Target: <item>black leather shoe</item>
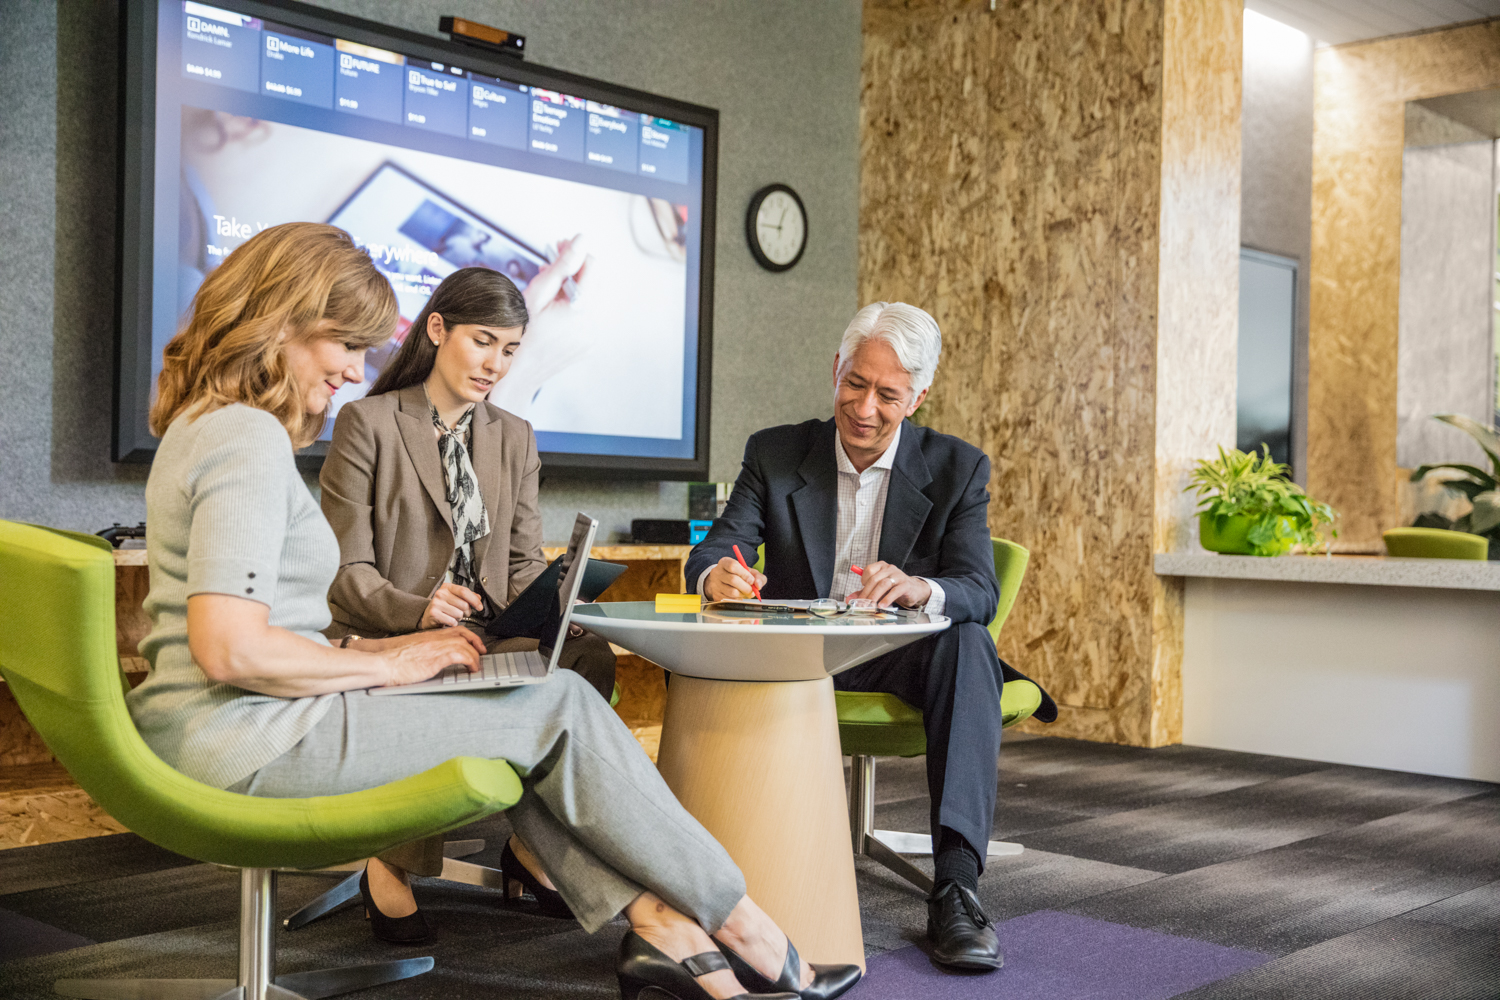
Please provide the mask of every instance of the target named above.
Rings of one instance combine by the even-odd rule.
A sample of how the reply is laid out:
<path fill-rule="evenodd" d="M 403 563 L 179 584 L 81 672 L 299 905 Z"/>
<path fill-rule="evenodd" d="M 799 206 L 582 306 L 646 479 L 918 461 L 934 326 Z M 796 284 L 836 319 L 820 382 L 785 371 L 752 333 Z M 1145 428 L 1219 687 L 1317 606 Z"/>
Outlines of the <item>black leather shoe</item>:
<path fill-rule="evenodd" d="M 510 902 L 513 898 L 510 893 L 512 881 L 522 888 L 522 895 L 529 894 L 536 902 L 540 915 L 552 918 L 572 920 L 576 917 L 559 892 L 545 887 L 526 869 L 512 849 L 508 839 L 501 856 L 501 869 L 506 900 Z"/>
<path fill-rule="evenodd" d="M 665 994 L 673 1000 L 712 1000 L 711 996 L 697 981 L 696 977 L 731 968 L 724 956 L 716 951 L 691 956 L 679 963 L 674 961 L 632 930 L 626 933 L 621 943 L 617 971 L 622 1000 L 658 1000 L 658 994 Z M 799 1000 L 797 992 L 757 994 L 755 1000 Z M 738 994 L 730 1000 L 750 1000 L 751 994 Z"/>
<path fill-rule="evenodd" d="M 994 926 L 973 892 L 949 879 L 938 884 L 929 898 L 927 936 L 933 946 L 932 957 L 937 964 L 956 969 L 974 971 L 986 971 L 1002 968 L 1003 960 Z"/>
<path fill-rule="evenodd" d="M 368 886 L 368 871 L 361 875 L 359 887 L 372 932 L 377 939 L 394 944 L 415 944 L 425 942 L 431 935 L 424 916 L 420 910 L 406 916 L 397 918 L 390 917 L 381 912 L 374 902 Z"/>
<path fill-rule="evenodd" d="M 737 978 L 752 994 L 787 993 L 799 994 L 802 1000 L 831 1000 L 842 995 L 860 980 L 862 973 L 857 965 L 840 965 L 810 964 L 814 974 L 813 982 L 805 989 L 800 989 L 801 973 L 801 959 L 791 941 L 787 941 L 787 954 L 781 975 L 773 984 L 724 943 L 715 938 L 715 942 Z"/>

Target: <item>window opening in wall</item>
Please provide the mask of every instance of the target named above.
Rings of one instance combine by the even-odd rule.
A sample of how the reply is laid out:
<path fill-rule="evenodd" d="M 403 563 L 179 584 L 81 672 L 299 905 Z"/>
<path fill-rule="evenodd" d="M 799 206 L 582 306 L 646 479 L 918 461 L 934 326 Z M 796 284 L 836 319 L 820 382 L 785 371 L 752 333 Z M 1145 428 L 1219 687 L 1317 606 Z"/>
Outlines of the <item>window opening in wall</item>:
<path fill-rule="evenodd" d="M 1493 245 L 1495 258 L 1492 286 L 1492 323 L 1493 349 L 1492 382 L 1493 407 L 1492 426 L 1500 427 L 1500 194 L 1497 194 L 1495 217 L 1495 229 Z M 1500 157 L 1500 144 L 1497 144 L 1497 157 Z"/>
<path fill-rule="evenodd" d="M 1293 349 L 1296 324 L 1297 260 L 1242 247 L 1240 259 L 1240 284 L 1237 393 L 1237 425 L 1236 446 L 1243 451 L 1260 451 L 1263 444 L 1269 446 L 1271 457 L 1278 462 L 1291 464 Z"/>

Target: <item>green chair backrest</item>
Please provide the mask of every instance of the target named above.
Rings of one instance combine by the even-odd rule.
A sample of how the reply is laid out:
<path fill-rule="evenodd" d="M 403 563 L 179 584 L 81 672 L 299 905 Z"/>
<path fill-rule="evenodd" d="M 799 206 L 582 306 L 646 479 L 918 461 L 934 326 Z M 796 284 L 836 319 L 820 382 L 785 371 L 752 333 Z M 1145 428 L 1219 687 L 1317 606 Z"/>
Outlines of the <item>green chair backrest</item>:
<path fill-rule="evenodd" d="M 1383 535 L 1388 554 L 1397 557 L 1441 559 L 1488 560 L 1489 538 L 1470 533 L 1434 528 L 1405 527 L 1385 531 Z"/>
<path fill-rule="evenodd" d="M 992 538 L 994 565 L 999 587 L 999 597 L 996 614 L 988 626 L 992 639 L 998 643 L 999 634 L 1016 601 L 1029 560 L 1029 550 L 1018 544 L 1004 539 Z"/>
<path fill-rule="evenodd" d="M 78 784 L 115 819 L 153 843 L 197 860 L 241 867 L 315 868 L 357 860 L 403 842 L 438 833 L 511 806 L 522 794 L 519 780 L 506 762 L 457 757 L 428 771 L 380 787 L 343 795 L 298 799 L 265 799 L 231 793 L 189 779 L 160 760 L 140 737 L 126 708 L 116 649 L 114 563 L 107 541 L 0 519 L 0 671 L 26 716 Z"/>

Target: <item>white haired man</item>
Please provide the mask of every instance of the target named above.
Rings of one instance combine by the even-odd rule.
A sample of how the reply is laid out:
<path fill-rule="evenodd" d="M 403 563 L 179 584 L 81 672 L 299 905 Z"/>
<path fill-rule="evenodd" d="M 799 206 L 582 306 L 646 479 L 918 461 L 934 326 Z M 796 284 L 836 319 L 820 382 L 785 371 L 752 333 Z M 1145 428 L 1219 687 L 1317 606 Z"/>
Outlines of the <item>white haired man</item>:
<path fill-rule="evenodd" d="M 748 598 L 753 581 L 767 598 L 862 597 L 950 617 L 951 628 L 834 676 L 838 689 L 889 692 L 924 711 L 936 887 L 929 901 L 928 933 L 937 962 L 961 969 L 996 969 L 1003 963 L 996 934 L 976 895 L 993 821 L 1001 731 L 1000 687 L 1021 675 L 1000 660 L 985 627 L 997 609 L 998 589 L 987 522 L 989 461 L 982 451 L 960 440 L 907 422 L 927 395 L 941 352 L 941 333 L 930 314 L 905 303 L 875 303 L 860 310 L 846 330 L 833 364 L 835 394 L 833 419 L 774 427 L 752 435 L 727 509 L 687 560 L 687 575 L 709 599 Z M 733 556 L 733 545 L 748 553 L 764 543 L 766 574 L 744 569 Z M 1045 694 L 1039 720 L 1055 719 L 1056 707 Z"/>

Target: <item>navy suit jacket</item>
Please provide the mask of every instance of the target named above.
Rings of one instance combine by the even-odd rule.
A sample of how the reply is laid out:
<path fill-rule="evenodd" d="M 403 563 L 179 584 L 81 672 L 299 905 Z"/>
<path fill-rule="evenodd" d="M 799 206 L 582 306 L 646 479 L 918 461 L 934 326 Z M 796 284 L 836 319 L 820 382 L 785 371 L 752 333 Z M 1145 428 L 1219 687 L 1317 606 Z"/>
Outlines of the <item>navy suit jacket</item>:
<path fill-rule="evenodd" d="M 695 588 L 700 575 L 738 547 L 752 565 L 758 545 L 765 544 L 766 599 L 828 598 L 835 566 L 838 498 L 833 419 L 772 427 L 749 437 L 742 468 L 724 512 L 690 555 L 684 571 L 689 588 Z M 995 616 L 999 595 L 987 519 L 990 462 L 984 452 L 960 439 L 909 423 L 904 423 L 888 486 L 877 557 L 911 575 L 937 580 L 946 594 L 944 614 L 956 623 L 988 624 Z M 1046 723 L 1055 720 L 1058 708 L 1043 688 L 1042 704 L 1033 717 Z M 1000 659 L 1003 680 L 1030 679 Z"/>
<path fill-rule="evenodd" d="M 688 585 L 693 588 L 702 572 L 739 547 L 748 562 L 754 563 L 756 546 L 765 543 L 766 598 L 790 599 L 828 597 L 834 572 L 838 500 L 833 419 L 769 428 L 750 436 L 742 468 L 724 512 L 691 554 L 685 568 Z M 987 521 L 989 461 L 983 452 L 959 439 L 908 422 L 904 423 L 888 486 L 877 557 L 911 575 L 938 580 L 946 595 L 944 614 L 957 622 L 987 623 L 994 617 L 999 594 Z"/>

